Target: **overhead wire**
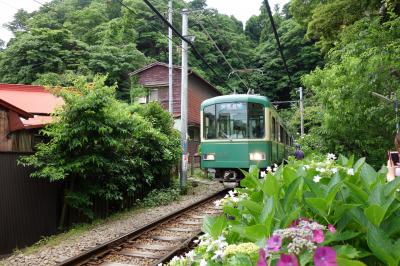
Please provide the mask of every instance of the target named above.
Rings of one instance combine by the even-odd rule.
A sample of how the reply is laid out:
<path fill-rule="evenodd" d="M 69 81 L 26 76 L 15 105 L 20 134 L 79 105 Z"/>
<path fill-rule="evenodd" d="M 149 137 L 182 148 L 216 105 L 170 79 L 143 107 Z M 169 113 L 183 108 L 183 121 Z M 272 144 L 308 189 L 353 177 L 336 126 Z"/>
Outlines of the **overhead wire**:
<path fill-rule="evenodd" d="M 250 90 L 249 86 L 248 86 L 234 69 L 227 59 L 223 52 L 221 50 L 218 46 L 214 39 L 211 36 L 207 30 L 204 26 L 202 22 L 198 21 L 197 22 L 197 23 L 210 40 L 216 49 L 221 55 L 225 62 L 229 67 L 231 69 L 231 73 L 234 73 L 240 81 L 247 89 L 248 91 Z"/>
<path fill-rule="evenodd" d="M 269 18 L 273 31 L 278 47 L 278 49 L 282 59 L 286 72 L 289 79 L 289 84 L 293 89 L 293 84 L 289 70 L 283 53 L 283 49 L 279 39 L 279 35 L 278 35 L 276 27 L 269 4 L 268 0 L 264 0 L 264 3 L 266 7 Z"/>
<path fill-rule="evenodd" d="M 216 71 L 214 69 L 204 58 L 198 51 L 194 44 L 184 36 L 172 25 L 171 25 L 165 17 L 147 0 L 143 0 L 148 6 L 159 18 L 161 20 L 170 28 L 172 29 L 173 33 L 174 33 L 180 38 L 188 44 L 191 48 L 192 53 L 207 66 L 207 68 L 211 70 L 217 79 L 224 83 L 228 88 L 232 90 L 232 88 L 222 79 L 220 77 Z M 116 0 L 122 4 L 123 4 L 121 0 Z"/>

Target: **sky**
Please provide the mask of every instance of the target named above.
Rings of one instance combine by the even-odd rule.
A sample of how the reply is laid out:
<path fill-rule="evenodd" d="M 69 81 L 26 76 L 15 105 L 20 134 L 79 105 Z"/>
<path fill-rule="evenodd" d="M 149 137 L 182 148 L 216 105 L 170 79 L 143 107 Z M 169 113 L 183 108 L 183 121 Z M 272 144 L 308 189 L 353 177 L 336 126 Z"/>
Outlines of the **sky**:
<path fill-rule="evenodd" d="M 259 10 L 261 6 L 262 0 L 206 0 L 209 7 L 215 8 L 221 13 L 229 15 L 234 15 L 238 19 L 244 23 L 253 15 L 259 15 L 260 11 Z M 4 24 L 13 20 L 13 16 L 18 9 L 22 8 L 30 12 L 39 9 L 41 3 L 45 3 L 51 0 L 0 0 L 0 39 L 1 39 L 7 42 L 12 36 L 12 33 L 2 26 Z M 268 0 L 272 10 L 275 4 L 279 4 L 281 7 L 290 0 Z"/>

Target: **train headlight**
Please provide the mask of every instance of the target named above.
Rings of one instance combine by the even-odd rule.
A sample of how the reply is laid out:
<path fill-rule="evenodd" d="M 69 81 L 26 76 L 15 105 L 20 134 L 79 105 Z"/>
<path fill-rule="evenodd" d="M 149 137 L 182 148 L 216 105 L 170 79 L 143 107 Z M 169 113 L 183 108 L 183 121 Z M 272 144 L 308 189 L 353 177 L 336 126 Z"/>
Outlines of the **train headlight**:
<path fill-rule="evenodd" d="M 266 156 L 265 157 L 265 153 L 255 152 L 256 153 L 251 153 L 249 154 L 251 162 L 252 161 L 258 161 L 265 160 Z"/>
<path fill-rule="evenodd" d="M 203 156 L 203 160 L 211 161 L 215 160 L 215 154 L 204 154 Z"/>

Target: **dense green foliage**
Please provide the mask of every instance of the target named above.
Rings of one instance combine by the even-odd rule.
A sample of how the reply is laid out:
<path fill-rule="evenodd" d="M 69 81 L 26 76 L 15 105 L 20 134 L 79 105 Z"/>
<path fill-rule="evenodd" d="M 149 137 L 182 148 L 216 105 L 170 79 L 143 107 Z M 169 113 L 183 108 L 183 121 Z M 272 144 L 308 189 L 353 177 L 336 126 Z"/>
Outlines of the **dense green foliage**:
<path fill-rule="evenodd" d="M 258 179 L 259 174 L 256 168 L 241 181 L 241 188 L 237 188 L 221 201 L 217 203 L 223 206 L 224 215 L 206 218 L 203 224 L 203 231 L 208 234 L 194 251 L 184 259 L 177 259 L 170 265 L 192 265 L 187 262 L 204 260 L 211 265 L 254 265 L 253 255 L 258 253 L 258 247 L 268 250 L 267 255 L 268 265 L 276 265 L 280 254 L 289 252 L 284 241 L 274 250 L 269 238 L 280 229 L 291 231 L 301 221 L 314 221 L 325 226 L 326 233 L 314 229 L 309 245 L 296 244 L 299 248 L 292 253 L 298 257 L 299 265 L 398 265 L 400 258 L 399 224 L 400 220 L 399 212 L 400 200 L 398 189 L 400 185 L 400 177 L 390 182 L 386 182 L 386 169 L 376 172 L 363 158 L 355 162 L 354 157 L 348 158 L 341 156 L 336 162 L 333 154 L 328 154 L 327 158 L 319 157 L 309 158 L 303 161 L 290 159 L 287 165 L 283 165 L 275 172 L 268 173 L 264 179 Z M 336 251 L 337 264 L 312 264 L 314 250 L 312 245 L 332 246 Z M 320 233 L 320 239 L 315 239 L 315 233 Z M 230 253 L 235 244 L 234 257 Z M 280 237 L 284 237 L 281 230 Z M 246 244 L 247 248 L 242 247 Z"/>
<path fill-rule="evenodd" d="M 100 77 L 96 76 L 93 83 L 87 83 L 81 79 L 74 82 L 74 87 L 69 89 L 57 89 L 55 92 L 64 98 L 65 104 L 54 116 L 54 122 L 46 127 L 42 132 L 50 141 L 38 145 L 36 153 L 21 160 L 22 164 L 36 167 L 32 176 L 48 179 L 52 181 L 66 180 L 69 185 L 66 189 L 66 201 L 70 206 L 79 210 L 89 217 L 93 215 L 91 206 L 96 198 L 115 203 L 122 208 L 124 199 L 135 196 L 140 190 L 152 187 L 161 187 L 169 185 L 171 174 L 171 170 L 179 157 L 180 150 L 179 135 L 173 128 L 172 118 L 156 103 L 138 107 L 130 106 L 115 99 L 115 87 L 109 87 L 104 84 L 107 77 Z"/>
<path fill-rule="evenodd" d="M 67 72 L 92 77 L 97 73 L 108 73 L 107 85 L 118 84 L 118 98 L 129 100 L 128 93 L 131 87 L 129 73 L 154 60 L 166 62 L 168 58 L 167 28 L 141 0 L 127 0 L 123 2 L 135 12 L 132 13 L 115 1 L 54 0 L 44 5 L 39 11 L 31 13 L 21 10 L 16 13 L 13 21 L 7 24 L 7 28 L 17 36 L 9 42 L 7 47 L 0 55 L 0 81 L 16 83 L 38 83 L 51 80 L 53 84 L 70 85 L 62 83 Z M 246 92 L 250 88 L 261 94 L 269 96 L 274 99 L 287 100 L 291 93 L 292 88 L 283 67 L 264 7 L 260 16 L 253 16 L 245 26 L 234 17 L 220 14 L 214 9 L 209 9 L 203 0 L 192 1 L 187 4 L 180 0 L 175 0 L 173 9 L 178 10 L 186 7 L 206 10 L 194 13 L 190 17 L 190 33 L 196 36 L 195 44 L 198 50 L 215 70 L 217 76 L 197 58 L 190 54 L 190 66 L 220 88 L 224 93 L 230 93 L 234 88 L 238 92 Z M 300 76 L 310 71 L 322 63 L 318 50 L 313 47 L 313 42 L 303 39 L 306 28 L 296 23 L 290 16 L 287 6 L 282 13 L 276 10 L 275 17 L 288 61 L 289 68 L 294 80 L 293 86 L 300 86 Z M 214 46 L 215 42 L 245 83 L 241 82 L 228 66 Z M 156 0 L 151 2 L 163 13 L 168 9 L 166 1 Z M 180 30 L 181 17 L 179 12 L 174 12 L 174 26 Z M 175 64 L 180 64 L 180 56 L 179 49 L 175 49 Z M 175 47 L 179 48 L 181 40 L 174 36 Z M 208 38 L 207 34 L 211 35 L 212 41 Z M 258 71 L 246 69 L 259 69 Z"/>

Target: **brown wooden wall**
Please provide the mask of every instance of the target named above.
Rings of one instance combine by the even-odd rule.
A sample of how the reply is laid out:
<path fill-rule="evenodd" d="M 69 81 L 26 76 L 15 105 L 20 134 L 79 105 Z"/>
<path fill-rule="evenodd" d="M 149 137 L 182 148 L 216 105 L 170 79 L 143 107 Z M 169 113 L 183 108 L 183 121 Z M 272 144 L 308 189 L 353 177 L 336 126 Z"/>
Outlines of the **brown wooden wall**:
<path fill-rule="evenodd" d="M 47 236 L 55 233 L 57 229 L 59 213 L 58 208 L 59 204 L 58 200 L 59 184 L 49 182 L 45 180 L 35 179 L 29 177 L 30 169 L 17 165 L 17 159 L 23 154 L 19 153 L 0 153 L 0 254 L 4 254 L 10 252 L 16 247 L 20 248 L 34 243 L 39 240 L 42 236 Z"/>
<path fill-rule="evenodd" d="M 194 74 L 190 74 L 188 82 L 188 123 L 199 125 L 200 123 L 200 106 L 202 101 L 217 96 L 222 95 L 212 87 L 212 86 L 201 79 Z M 139 73 L 138 72 L 139 79 L 139 83 L 144 86 L 150 88 L 152 87 L 156 88 L 163 87 L 163 91 L 158 95 L 162 99 L 161 103 L 164 108 L 168 109 L 168 67 L 161 65 L 156 65 Z M 181 109 L 181 70 L 176 68 L 173 70 L 173 105 L 174 115 L 180 115 Z M 166 85 L 166 91 L 164 89 Z"/>

